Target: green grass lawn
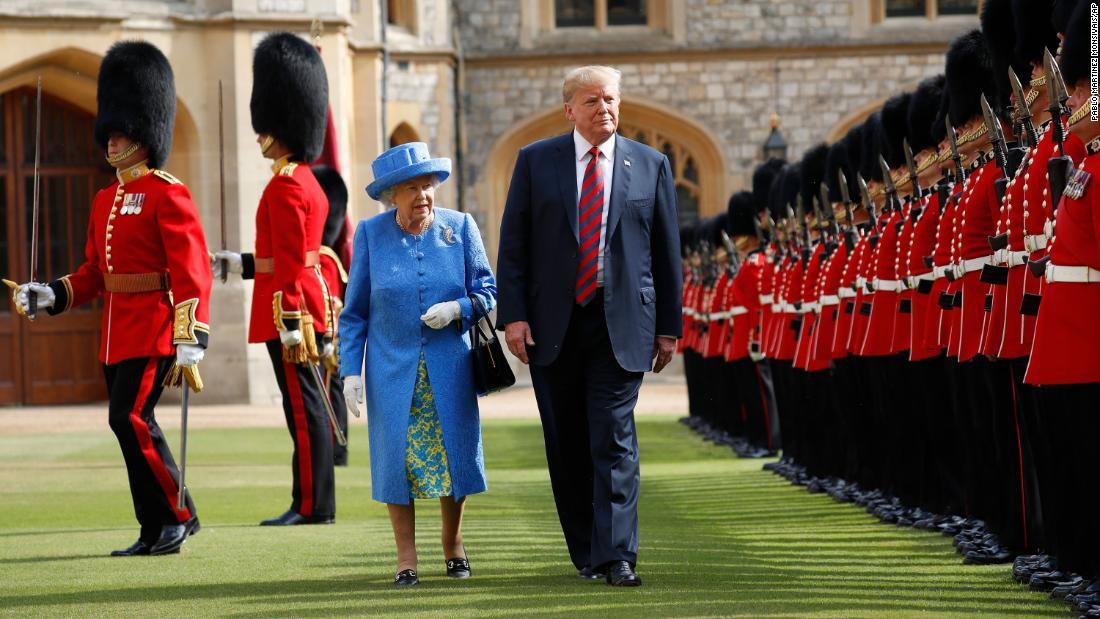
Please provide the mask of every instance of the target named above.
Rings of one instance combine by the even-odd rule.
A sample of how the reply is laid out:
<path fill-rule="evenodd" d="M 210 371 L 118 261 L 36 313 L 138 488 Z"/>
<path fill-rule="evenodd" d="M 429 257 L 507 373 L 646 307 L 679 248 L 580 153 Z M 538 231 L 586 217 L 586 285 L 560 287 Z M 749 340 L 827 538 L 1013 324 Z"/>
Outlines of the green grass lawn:
<path fill-rule="evenodd" d="M 280 529 L 257 527 L 258 520 L 282 513 L 289 503 L 290 441 L 284 429 L 215 429 L 192 431 L 188 478 L 204 527 L 177 556 L 124 558 L 105 557 L 111 549 L 129 545 L 137 536 L 121 457 L 107 425 L 98 433 L 0 437 L 0 615 L 302 617 L 340 615 L 461 616 L 896 616 L 1037 615 L 1065 616 L 1066 607 L 1011 582 L 1009 567 L 964 567 L 946 537 L 881 524 L 857 508 L 807 493 L 760 469 L 761 461 L 737 460 L 730 451 L 705 444 L 670 417 L 639 421 L 642 462 L 640 589 L 613 589 L 603 583 L 577 580 L 554 513 L 538 422 L 505 420 L 486 422 L 484 434 L 490 491 L 470 500 L 464 536 L 475 577 L 461 582 L 446 578 L 440 549 L 438 505 L 432 500 L 420 504 L 420 588 L 397 591 L 391 584 L 395 553 L 384 507 L 370 501 L 365 428 L 357 423 L 352 429 L 352 467 L 337 470 L 337 525 Z"/>

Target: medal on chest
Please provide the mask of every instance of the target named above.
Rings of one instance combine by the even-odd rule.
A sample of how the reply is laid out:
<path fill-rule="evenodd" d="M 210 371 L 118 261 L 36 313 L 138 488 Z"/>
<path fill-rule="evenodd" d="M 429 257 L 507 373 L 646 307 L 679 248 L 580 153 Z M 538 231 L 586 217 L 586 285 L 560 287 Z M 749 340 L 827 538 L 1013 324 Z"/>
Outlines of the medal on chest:
<path fill-rule="evenodd" d="M 135 194 L 126 194 L 123 199 L 122 205 L 120 209 L 120 215 L 140 214 L 141 213 L 145 198 L 145 194 L 141 193 Z"/>
<path fill-rule="evenodd" d="M 1078 167 L 1073 171 L 1066 185 L 1063 195 L 1068 198 L 1076 200 L 1083 196 L 1088 184 L 1091 179 L 1091 174 Z"/>

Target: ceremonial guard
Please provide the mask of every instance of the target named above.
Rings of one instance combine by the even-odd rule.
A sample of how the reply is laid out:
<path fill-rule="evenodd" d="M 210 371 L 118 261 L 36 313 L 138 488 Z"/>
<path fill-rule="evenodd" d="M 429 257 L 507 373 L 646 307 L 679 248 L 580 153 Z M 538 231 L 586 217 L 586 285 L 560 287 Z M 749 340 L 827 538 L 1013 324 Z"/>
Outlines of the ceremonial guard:
<path fill-rule="evenodd" d="M 260 523 L 269 526 L 334 523 L 335 511 L 333 433 L 340 434 L 317 366 L 329 323 L 328 290 L 321 269 L 320 252 L 328 211 L 326 195 L 306 163 L 316 159 L 323 145 L 329 89 L 324 66 L 316 48 L 292 33 L 274 33 L 262 40 L 255 50 L 251 104 L 252 125 L 263 156 L 272 160 L 273 177 L 264 190 L 256 215 L 256 253 L 215 252 L 212 262 L 217 276 L 223 268 L 255 281 L 248 342 L 266 345 L 283 399 L 283 408 L 294 447 L 292 462 L 293 482 L 291 507 L 282 515 Z"/>
<path fill-rule="evenodd" d="M 188 492 L 180 503 L 180 473 L 153 412 L 166 383 L 178 385 L 184 379 L 196 393 L 203 388 L 197 368 L 209 340 L 209 296 L 211 277 L 204 234 L 197 211 L 186 185 L 160 168 L 171 152 L 176 106 L 173 72 L 167 59 L 156 47 L 144 42 L 123 41 L 114 45 L 103 59 L 99 71 L 94 139 L 106 152 L 108 161 L 116 170 L 117 182 L 95 194 L 87 233 L 84 263 L 73 273 L 45 285 L 31 282 L 15 290 L 17 310 L 32 320 L 42 308 L 52 317 L 102 296 L 102 326 L 99 359 L 103 363 L 109 398 L 109 423 L 118 440 L 126 465 L 135 512 L 140 526 L 139 538 L 130 547 L 110 553 L 115 556 L 176 554 L 189 536 L 200 530 L 194 504 Z"/>

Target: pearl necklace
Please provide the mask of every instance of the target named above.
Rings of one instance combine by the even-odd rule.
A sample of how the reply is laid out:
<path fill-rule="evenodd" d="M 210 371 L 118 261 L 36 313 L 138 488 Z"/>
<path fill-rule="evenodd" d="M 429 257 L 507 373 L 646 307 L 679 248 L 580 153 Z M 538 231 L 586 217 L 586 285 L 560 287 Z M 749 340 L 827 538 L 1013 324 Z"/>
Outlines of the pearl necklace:
<path fill-rule="evenodd" d="M 408 234 L 421 235 L 429 228 L 434 221 L 434 210 L 426 217 L 420 225 L 419 231 L 415 232 L 410 232 L 402 218 L 398 209 L 395 209 L 395 222 L 402 231 L 408 233 Z"/>

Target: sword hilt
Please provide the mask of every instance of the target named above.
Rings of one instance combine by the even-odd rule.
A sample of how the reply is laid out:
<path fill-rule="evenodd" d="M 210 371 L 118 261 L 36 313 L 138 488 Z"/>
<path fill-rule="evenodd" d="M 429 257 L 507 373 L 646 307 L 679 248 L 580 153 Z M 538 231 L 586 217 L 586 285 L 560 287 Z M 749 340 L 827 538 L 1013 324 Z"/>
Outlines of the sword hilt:
<path fill-rule="evenodd" d="M 27 318 L 32 321 L 36 319 L 38 308 L 38 293 L 33 290 L 28 290 L 28 306 L 26 314 Z"/>
<path fill-rule="evenodd" d="M 221 267 L 221 273 L 220 278 L 222 283 L 226 283 L 228 278 L 228 260 L 223 258 L 219 260 Z"/>

